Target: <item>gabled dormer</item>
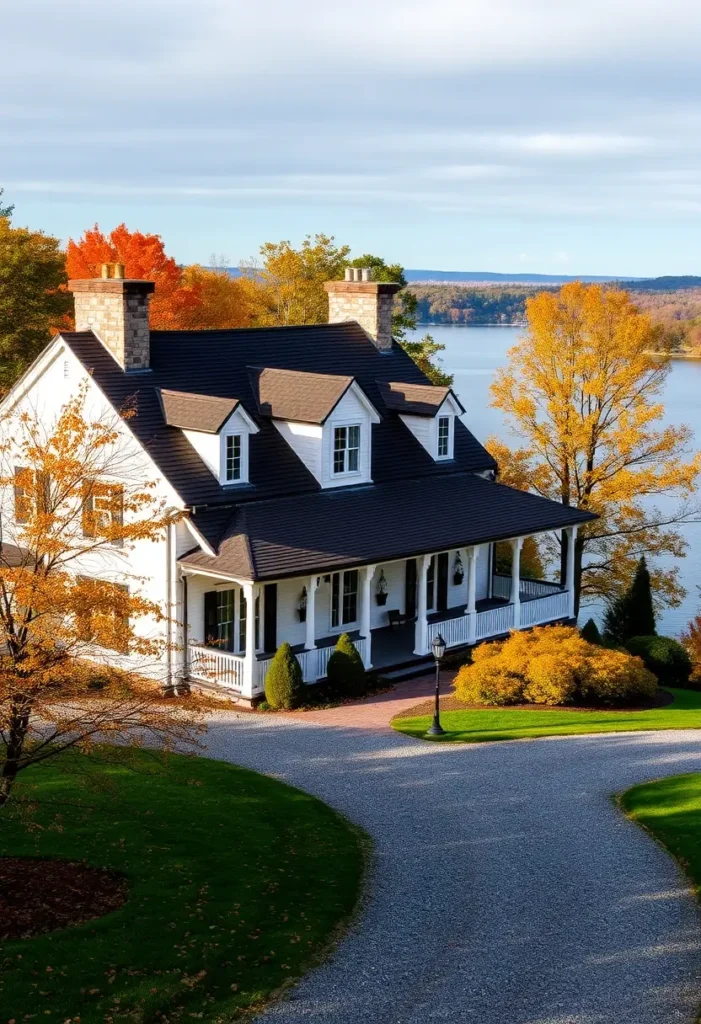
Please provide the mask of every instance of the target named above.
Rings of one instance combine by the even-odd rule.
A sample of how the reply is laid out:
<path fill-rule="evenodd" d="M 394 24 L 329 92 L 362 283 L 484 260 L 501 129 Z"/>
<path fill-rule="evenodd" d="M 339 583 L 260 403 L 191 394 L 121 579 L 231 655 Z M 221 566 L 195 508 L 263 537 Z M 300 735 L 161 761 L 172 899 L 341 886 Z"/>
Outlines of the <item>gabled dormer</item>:
<path fill-rule="evenodd" d="M 455 419 L 466 411 L 451 389 L 439 386 L 377 381 L 384 404 L 387 409 L 397 413 L 402 421 L 437 463 L 454 459 Z"/>
<path fill-rule="evenodd" d="M 249 437 L 260 430 L 238 400 L 170 390 L 160 389 L 159 394 L 167 425 L 181 429 L 183 434 L 221 485 L 227 488 L 249 483 Z"/>
<path fill-rule="evenodd" d="M 250 367 L 249 372 L 259 414 L 270 418 L 278 431 L 323 488 L 371 482 L 372 425 L 381 421 L 377 411 L 353 377 L 348 376 L 310 373 L 282 369 Z"/>

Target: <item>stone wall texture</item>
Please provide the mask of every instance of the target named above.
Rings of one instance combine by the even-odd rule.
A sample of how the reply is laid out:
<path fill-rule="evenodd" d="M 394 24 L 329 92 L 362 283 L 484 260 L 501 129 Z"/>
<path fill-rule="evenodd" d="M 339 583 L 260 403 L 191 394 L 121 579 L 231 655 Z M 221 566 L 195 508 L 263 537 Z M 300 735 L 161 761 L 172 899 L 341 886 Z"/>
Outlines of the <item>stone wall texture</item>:
<path fill-rule="evenodd" d="M 68 285 L 74 294 L 76 331 L 93 330 L 124 370 L 143 370 L 150 367 L 149 303 L 153 285 L 147 281 L 97 280 L 71 281 Z"/>
<path fill-rule="evenodd" d="M 392 321 L 393 299 L 400 286 L 391 283 L 333 281 L 325 284 L 329 299 L 329 323 L 335 323 L 351 320 L 356 320 L 372 338 L 378 349 L 388 352 L 392 344 Z"/>

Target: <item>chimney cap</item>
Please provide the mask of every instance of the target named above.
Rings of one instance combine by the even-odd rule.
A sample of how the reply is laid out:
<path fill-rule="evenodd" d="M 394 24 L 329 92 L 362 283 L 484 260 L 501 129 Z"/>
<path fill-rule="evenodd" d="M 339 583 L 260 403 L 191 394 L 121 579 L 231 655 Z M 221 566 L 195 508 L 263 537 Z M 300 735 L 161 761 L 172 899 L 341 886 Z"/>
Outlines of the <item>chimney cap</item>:
<path fill-rule="evenodd" d="M 373 282 L 373 273 L 372 268 L 368 267 L 359 268 L 355 267 L 347 267 L 345 270 L 345 282 Z"/>

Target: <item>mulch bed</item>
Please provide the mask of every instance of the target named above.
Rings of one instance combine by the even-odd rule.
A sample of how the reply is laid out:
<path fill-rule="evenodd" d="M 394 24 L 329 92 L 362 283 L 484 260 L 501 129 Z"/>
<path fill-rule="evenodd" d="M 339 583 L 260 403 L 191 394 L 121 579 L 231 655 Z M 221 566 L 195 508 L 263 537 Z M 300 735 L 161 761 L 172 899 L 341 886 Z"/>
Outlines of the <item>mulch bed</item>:
<path fill-rule="evenodd" d="M 106 870 L 90 867 L 80 863 L 51 859 L 8 857 L 0 859 L 0 940 L 13 940 L 27 938 L 97 918 L 117 909 L 124 904 L 127 896 L 127 885 L 124 877 Z"/>
<path fill-rule="evenodd" d="M 450 695 L 441 696 L 440 707 L 441 711 L 487 710 L 509 711 L 513 710 L 534 711 L 563 711 L 627 713 L 654 709 L 669 706 L 674 700 L 673 695 L 664 690 L 659 690 L 655 698 L 643 704 L 633 706 L 613 707 L 606 705 L 556 705 L 528 704 L 497 706 L 465 703 Z M 434 699 L 429 699 L 397 714 L 395 718 L 410 718 L 433 714 L 434 708 Z"/>

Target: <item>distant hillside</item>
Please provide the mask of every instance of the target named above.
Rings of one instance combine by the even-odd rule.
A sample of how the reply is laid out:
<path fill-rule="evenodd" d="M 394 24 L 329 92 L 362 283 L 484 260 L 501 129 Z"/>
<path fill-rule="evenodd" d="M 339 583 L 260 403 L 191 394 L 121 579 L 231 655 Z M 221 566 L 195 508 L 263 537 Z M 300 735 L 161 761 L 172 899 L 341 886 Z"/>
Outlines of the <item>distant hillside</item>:
<path fill-rule="evenodd" d="M 634 279 L 620 282 L 622 287 L 638 291 L 674 291 L 701 287 L 701 277 L 688 275 L 686 276 L 666 276 L 650 279 Z"/>
<path fill-rule="evenodd" d="M 497 284 L 562 284 L 576 280 L 587 282 L 599 282 L 603 283 L 623 280 L 622 276 L 611 276 L 579 275 L 575 276 L 547 274 L 523 273 L 510 273 L 446 271 L 415 269 L 405 269 L 405 275 L 408 281 L 415 283 L 456 283 L 463 282 Z M 631 281 L 636 279 L 625 279 Z"/>

